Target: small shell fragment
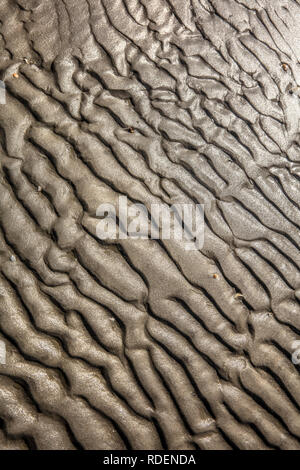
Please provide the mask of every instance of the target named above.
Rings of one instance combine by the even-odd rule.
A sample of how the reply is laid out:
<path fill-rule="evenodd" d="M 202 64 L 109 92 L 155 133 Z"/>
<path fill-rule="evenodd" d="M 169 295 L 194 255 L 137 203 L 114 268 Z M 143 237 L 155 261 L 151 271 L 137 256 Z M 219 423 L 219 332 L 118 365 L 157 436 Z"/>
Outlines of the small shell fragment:
<path fill-rule="evenodd" d="M 236 293 L 234 296 L 234 298 L 240 298 L 244 297 L 244 295 L 240 293 Z"/>

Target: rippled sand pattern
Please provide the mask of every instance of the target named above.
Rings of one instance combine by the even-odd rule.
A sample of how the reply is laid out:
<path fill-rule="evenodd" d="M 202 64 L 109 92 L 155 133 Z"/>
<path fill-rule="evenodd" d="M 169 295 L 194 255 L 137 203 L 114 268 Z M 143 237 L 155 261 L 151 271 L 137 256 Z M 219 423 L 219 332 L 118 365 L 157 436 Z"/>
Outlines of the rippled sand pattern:
<path fill-rule="evenodd" d="M 0 77 L 6 87 L 6 104 L 0 104 L 0 339 L 6 348 L 6 364 L 0 364 L 0 449 L 300 449 L 300 390 L 299 367 L 292 362 L 293 344 L 299 339 L 300 323 L 300 145 L 299 134 L 300 100 L 300 2 L 296 0 L 0 0 Z M 164 240 L 97 240 L 97 207 L 103 202 L 116 204 L 121 194 L 150 208 L 152 203 L 202 203 L 205 208 L 205 242 L 202 251 L 186 251 L 180 242 Z"/>

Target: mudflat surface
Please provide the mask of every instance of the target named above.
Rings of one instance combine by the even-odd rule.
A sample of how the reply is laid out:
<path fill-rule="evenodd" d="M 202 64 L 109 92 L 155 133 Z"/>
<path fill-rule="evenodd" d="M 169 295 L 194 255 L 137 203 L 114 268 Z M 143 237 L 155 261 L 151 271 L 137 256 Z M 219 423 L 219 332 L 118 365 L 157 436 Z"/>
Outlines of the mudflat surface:
<path fill-rule="evenodd" d="M 300 391 L 299 368 L 291 361 L 300 329 L 300 249 L 300 144 L 299 140 L 300 30 L 300 5 L 298 0 L 0 0 L 0 77 L 6 87 L 6 104 L 0 104 L 0 339 L 6 346 L 6 364 L 0 365 L 0 449 L 300 449 Z M 200 203 L 205 205 L 205 242 L 201 251 L 186 251 L 179 242 L 164 240 L 98 240 L 95 235 L 97 206 L 102 203 L 117 204 L 120 194 L 149 208 L 155 203 Z"/>

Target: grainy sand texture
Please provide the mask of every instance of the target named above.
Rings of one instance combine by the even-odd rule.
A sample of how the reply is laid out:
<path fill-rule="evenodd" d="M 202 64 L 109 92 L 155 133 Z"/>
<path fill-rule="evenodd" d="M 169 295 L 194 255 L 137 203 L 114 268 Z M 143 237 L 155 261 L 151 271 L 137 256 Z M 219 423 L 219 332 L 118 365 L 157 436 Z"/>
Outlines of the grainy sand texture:
<path fill-rule="evenodd" d="M 299 138 L 300 96 L 300 0 L 0 0 L 0 353 L 0 449 L 135 449 L 246 449 L 300 449 L 300 305 L 300 142 Z M 204 246 L 200 249 L 187 251 L 180 240 L 99 239 L 96 234 L 98 206 L 105 203 L 117 205 L 120 196 L 127 196 L 129 203 L 143 204 L 151 214 L 152 204 L 203 204 L 205 213 Z"/>

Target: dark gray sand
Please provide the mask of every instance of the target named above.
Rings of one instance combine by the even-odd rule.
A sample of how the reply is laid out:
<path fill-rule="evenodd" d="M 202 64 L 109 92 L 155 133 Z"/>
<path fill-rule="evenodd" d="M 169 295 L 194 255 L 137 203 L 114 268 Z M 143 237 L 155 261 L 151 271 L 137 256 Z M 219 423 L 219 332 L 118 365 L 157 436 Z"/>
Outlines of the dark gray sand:
<path fill-rule="evenodd" d="M 297 343 L 300 329 L 300 179 L 299 102 L 300 68 L 300 2 L 296 0 L 0 0 L 0 77 L 6 88 L 6 104 L 0 104 L 0 340 L 6 351 L 5 364 L 0 365 L 0 449 L 300 449 L 300 386 Z M 175 240 L 99 240 L 96 236 L 96 210 L 100 203 L 117 204 L 120 194 L 151 209 L 151 204 L 196 203 L 205 206 L 205 243 L 200 251 L 187 251 Z"/>

